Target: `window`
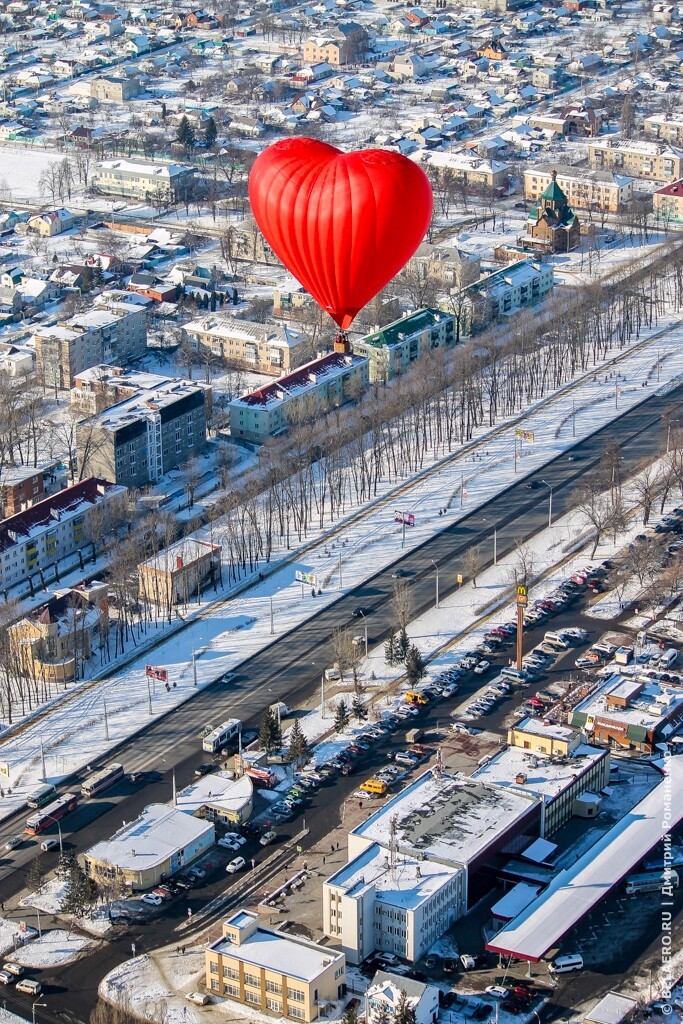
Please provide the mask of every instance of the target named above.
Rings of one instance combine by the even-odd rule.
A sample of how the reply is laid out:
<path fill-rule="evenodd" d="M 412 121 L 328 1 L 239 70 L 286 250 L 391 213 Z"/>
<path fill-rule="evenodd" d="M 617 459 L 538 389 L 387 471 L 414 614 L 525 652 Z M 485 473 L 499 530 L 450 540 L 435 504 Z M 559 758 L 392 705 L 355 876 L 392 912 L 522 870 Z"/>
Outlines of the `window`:
<path fill-rule="evenodd" d="M 305 1017 L 305 1012 L 302 1008 L 293 1006 L 288 1006 L 288 1010 L 287 1015 L 294 1018 L 303 1020 Z"/>
<path fill-rule="evenodd" d="M 225 965 L 223 967 L 223 977 L 230 979 L 239 979 L 239 970 Z"/>
<path fill-rule="evenodd" d="M 260 992 L 252 992 L 247 990 L 245 993 L 245 1001 L 252 1004 L 261 1005 L 261 996 Z"/>
<path fill-rule="evenodd" d="M 266 983 L 266 991 L 271 993 L 280 994 L 282 993 L 282 984 L 267 980 Z"/>
<path fill-rule="evenodd" d="M 282 1008 L 282 1004 L 280 1000 L 272 998 L 266 998 L 266 1008 L 272 1011 L 281 1012 Z"/>
<path fill-rule="evenodd" d="M 223 986 L 223 994 L 230 996 L 235 996 L 239 997 L 240 993 L 239 985 L 224 983 Z M 212 989 L 214 986 L 212 980 Z M 217 982 L 216 985 L 217 988 Z"/>
<path fill-rule="evenodd" d="M 218 992 L 219 990 L 219 984 L 217 979 L 212 979 L 211 982 L 211 989 L 214 991 Z"/>
<path fill-rule="evenodd" d="M 211 962 L 210 967 L 210 972 L 213 974 L 218 974 L 218 963 L 216 962 Z"/>
<path fill-rule="evenodd" d="M 260 987 L 260 977 L 249 973 L 245 973 L 244 978 L 245 984 L 250 985 L 257 987 Z"/>
<path fill-rule="evenodd" d="M 303 990 L 288 988 L 288 999 L 299 1002 L 305 1002 L 305 994 Z"/>

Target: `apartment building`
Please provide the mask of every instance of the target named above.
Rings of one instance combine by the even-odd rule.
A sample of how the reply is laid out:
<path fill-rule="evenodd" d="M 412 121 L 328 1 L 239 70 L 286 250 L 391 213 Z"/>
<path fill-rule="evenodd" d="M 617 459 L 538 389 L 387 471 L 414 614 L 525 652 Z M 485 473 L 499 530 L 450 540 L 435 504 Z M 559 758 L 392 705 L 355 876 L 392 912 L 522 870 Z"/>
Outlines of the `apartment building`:
<path fill-rule="evenodd" d="M 360 25 L 354 22 L 349 22 L 338 26 L 333 32 L 311 37 L 304 44 L 303 60 L 305 64 L 313 64 L 326 62 L 335 67 L 358 61 L 364 54 L 368 45 L 368 34 Z"/>
<path fill-rule="evenodd" d="M 652 138 L 679 145 L 683 145 L 683 116 L 679 114 L 668 115 L 663 113 L 649 115 L 644 119 L 643 126 L 645 134 Z"/>
<path fill-rule="evenodd" d="M 192 538 L 183 538 L 138 565 L 139 595 L 142 600 L 167 608 L 181 602 L 187 603 L 192 596 L 200 593 L 209 581 L 217 585 L 221 575 L 221 546 Z"/>
<path fill-rule="evenodd" d="M 510 168 L 508 164 L 502 161 L 491 158 L 483 158 L 472 152 L 454 152 L 450 151 L 430 151 L 423 160 L 431 166 L 451 172 L 455 177 L 474 189 L 479 188 L 497 189 L 506 187 L 508 183 Z M 416 158 L 422 159 L 422 152 L 416 154 Z"/>
<path fill-rule="evenodd" d="M 184 334 L 195 351 L 207 346 L 215 356 L 227 360 L 230 364 L 276 376 L 288 373 L 304 362 L 303 348 L 304 334 L 285 325 L 271 325 L 236 319 L 220 314 L 213 313 L 187 323 L 184 327 Z"/>
<path fill-rule="evenodd" d="M 82 587 L 60 591 L 45 604 L 10 626 L 8 632 L 10 655 L 21 674 L 33 680 L 60 683 L 72 682 L 79 678 L 86 663 L 105 641 L 108 617 L 107 602 L 107 584 L 93 583 Z"/>
<path fill-rule="evenodd" d="M 653 211 L 666 222 L 683 222 L 683 178 L 664 186 L 656 191 L 653 196 Z"/>
<path fill-rule="evenodd" d="M 138 79 L 114 75 L 92 79 L 91 84 L 91 96 L 101 102 L 125 102 L 137 96 L 140 91 L 140 83 Z"/>
<path fill-rule="evenodd" d="M 64 558 L 88 546 L 89 542 L 91 517 L 96 510 L 105 506 L 115 508 L 123 503 L 127 488 L 112 484 L 103 479 L 89 478 L 63 490 L 4 520 L 0 525 L 0 592 L 22 581 L 35 577 L 39 589 L 43 586 L 39 576 Z"/>
<path fill-rule="evenodd" d="M 683 175 L 683 151 L 663 143 L 601 140 L 589 143 L 588 153 L 589 165 L 592 170 L 601 170 L 614 171 L 631 177 L 664 182 L 680 179 Z"/>
<path fill-rule="evenodd" d="M 230 402 L 229 409 L 231 435 L 236 440 L 253 445 L 261 445 L 268 438 L 284 431 L 300 411 L 309 417 L 341 405 L 362 393 L 370 382 L 368 357 L 358 353 L 334 352 L 305 364 L 274 382 Z"/>
<path fill-rule="evenodd" d="M 450 289 L 461 289 L 474 283 L 479 279 L 481 271 L 481 260 L 479 256 L 454 247 L 439 246 L 425 242 L 420 245 L 412 259 L 413 264 L 426 274 L 430 275 L 444 287 Z"/>
<path fill-rule="evenodd" d="M 129 487 L 141 487 L 157 481 L 163 475 L 202 451 L 206 442 L 206 389 L 203 385 L 173 381 L 166 385 L 131 397 L 77 425 L 76 436 L 78 463 L 81 472 L 95 473 L 110 481 Z"/>
<path fill-rule="evenodd" d="M 36 352 L 36 365 L 48 388 L 70 389 L 74 376 L 87 368 L 103 363 L 124 364 L 145 355 L 147 342 L 147 318 L 145 309 L 138 303 L 120 301 L 104 293 L 92 309 L 75 315 L 54 325 L 37 328 L 32 337 Z"/>
<path fill-rule="evenodd" d="M 205 397 L 206 420 L 210 419 L 212 403 L 212 389 L 210 385 L 157 374 L 125 369 L 121 367 L 102 364 L 89 368 L 74 376 L 74 386 L 71 391 L 70 404 L 85 415 L 92 416 L 129 398 L 140 396 L 153 398 L 156 391 L 179 384 L 202 387 Z"/>
<path fill-rule="evenodd" d="M 311 942 L 298 936 L 275 931 L 259 926 L 257 915 L 240 909 L 223 923 L 223 937 L 205 949 L 206 990 L 270 1015 L 305 1022 L 311 1022 L 328 1015 L 328 1009 L 346 994 L 346 961 L 343 953 Z"/>
<path fill-rule="evenodd" d="M 553 172 L 556 172 L 556 180 L 572 208 L 601 212 L 617 213 L 626 207 L 633 199 L 633 180 L 627 176 L 613 171 L 590 170 L 567 166 L 533 165 L 524 172 L 524 194 L 526 199 L 532 202 L 537 202 L 553 180 Z"/>
<path fill-rule="evenodd" d="M 407 315 L 353 343 L 354 353 L 366 357 L 370 362 L 370 381 L 392 379 L 425 352 L 438 347 L 448 347 L 454 344 L 456 337 L 454 316 L 437 309 L 423 309 Z"/>
<path fill-rule="evenodd" d="M 531 307 L 544 299 L 554 289 L 554 273 L 553 266 L 528 258 L 512 264 L 483 278 L 477 283 L 466 291 L 473 304 L 477 322 L 481 327 L 498 317 L 505 317 L 513 314 L 524 308 Z"/>
<path fill-rule="evenodd" d="M 123 196 L 148 201 L 160 198 L 174 201 L 193 190 L 196 168 L 175 164 L 160 164 L 148 162 L 138 162 L 122 159 L 113 159 L 98 163 L 92 177 L 92 187 L 100 193 Z"/>
<path fill-rule="evenodd" d="M 67 484 L 67 469 L 59 460 L 41 463 L 34 467 L 20 466 L 5 466 L 0 473 L 0 514 L 5 518 L 16 514 L 65 488 Z"/>

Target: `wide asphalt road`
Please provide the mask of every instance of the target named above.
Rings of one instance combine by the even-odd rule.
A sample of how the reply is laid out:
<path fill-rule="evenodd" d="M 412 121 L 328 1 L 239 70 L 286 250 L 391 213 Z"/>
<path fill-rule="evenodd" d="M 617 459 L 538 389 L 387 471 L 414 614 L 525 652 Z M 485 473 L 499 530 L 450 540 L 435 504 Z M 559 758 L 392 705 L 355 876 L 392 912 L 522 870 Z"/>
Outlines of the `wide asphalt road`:
<path fill-rule="evenodd" d="M 401 565 L 410 580 L 414 616 L 435 604 L 435 561 L 439 568 L 441 597 L 455 589 L 465 553 L 472 544 L 482 544 L 482 551 L 493 552 L 492 535 L 496 524 L 499 555 L 545 527 L 548 519 L 548 486 L 528 489 L 529 480 L 541 480 L 553 488 L 553 518 L 562 514 L 571 504 L 571 493 L 580 477 L 596 464 L 607 442 L 617 439 L 621 447 L 626 472 L 658 452 L 667 433 L 661 417 L 666 410 L 682 406 L 683 385 L 664 396 L 655 396 L 585 440 L 547 466 L 514 485 L 473 514 L 461 519 L 344 597 L 242 665 L 228 685 L 216 683 L 116 751 L 128 771 L 153 771 L 153 780 L 137 788 L 126 784 L 101 799 L 83 803 L 63 824 L 64 845 L 80 853 L 137 815 L 147 803 L 171 798 L 171 772 L 175 770 L 178 787 L 188 783 L 198 762 L 205 759 L 201 750 L 200 729 L 230 716 L 240 717 L 246 724 L 257 724 L 266 706 L 280 699 L 296 706 L 320 685 L 321 672 L 335 660 L 330 638 L 335 627 L 353 625 L 356 632 L 363 632 L 352 612 L 359 606 L 366 609 L 369 635 L 376 643 L 391 627 L 392 570 Z M 77 1016 L 83 1021 L 95 1001 L 97 980 L 121 958 L 121 949 L 113 946 L 66 973 L 72 982 L 60 992 L 50 985 L 50 1010 L 37 1010 L 37 1020 L 52 1021 Z M 40 854 L 36 843 L 8 855 L 0 869 L 0 898 L 5 901 L 24 887 L 31 860 L 38 855 L 45 870 L 50 854 Z M 3 824 L 1 839 L 21 830 L 25 814 Z M 325 810 L 315 815 L 315 835 L 325 835 Z M 82 978 L 80 997 L 74 991 L 73 974 Z M 19 1005 L 21 1000 L 8 991 L 9 1005 Z M 350 791 L 357 784 L 351 779 L 344 780 Z M 400 547 L 400 529 L 397 525 L 397 553 Z"/>

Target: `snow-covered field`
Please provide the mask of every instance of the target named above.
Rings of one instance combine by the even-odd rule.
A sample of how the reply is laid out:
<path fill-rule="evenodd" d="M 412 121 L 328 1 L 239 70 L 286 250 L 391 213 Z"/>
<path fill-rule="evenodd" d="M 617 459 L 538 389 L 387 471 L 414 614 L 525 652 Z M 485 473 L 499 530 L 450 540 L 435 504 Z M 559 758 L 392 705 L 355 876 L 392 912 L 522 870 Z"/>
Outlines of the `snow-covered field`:
<path fill-rule="evenodd" d="M 41 198 L 39 179 L 45 169 L 65 158 L 66 154 L 44 151 L 37 148 L 25 149 L 2 147 L 0 151 L 0 180 L 3 192 L 2 198 L 32 200 L 39 202 Z M 11 192 L 9 196 L 6 192 L 6 188 Z"/>
<path fill-rule="evenodd" d="M 32 942 L 17 949 L 8 959 L 28 968 L 44 969 L 62 966 L 75 961 L 91 952 L 96 945 L 93 940 L 73 934 L 69 934 L 66 930 L 60 929 L 43 932 L 42 937 L 36 939 Z"/>
<path fill-rule="evenodd" d="M 310 541 L 298 558 L 285 550 L 275 552 L 272 574 L 240 597 L 202 606 L 201 614 L 187 629 L 157 646 L 153 654 L 137 658 L 126 670 L 72 694 L 38 723 L 1 743 L 0 756 L 9 766 L 12 795 L 3 801 L 3 814 L 12 814 L 41 779 L 41 744 L 44 751 L 48 778 L 57 779 L 71 773 L 193 694 L 192 651 L 196 651 L 197 682 L 201 686 L 231 670 L 270 642 L 270 603 L 272 598 L 275 636 L 302 622 L 343 592 L 360 584 L 369 574 L 396 559 L 402 529 L 393 522 L 394 488 L 387 485 L 369 510 L 338 525 L 334 536 Z M 574 404 L 578 439 L 614 417 L 616 380 L 593 372 L 572 388 L 531 408 L 517 423 L 535 433 L 535 444 L 526 444 L 515 462 L 514 427 L 498 427 L 491 431 L 481 431 L 475 442 L 459 456 L 446 458 L 435 470 L 401 486 L 401 505 L 415 514 L 416 526 L 406 531 L 406 552 L 445 526 L 439 512 L 446 508 L 448 523 L 474 510 L 515 479 L 537 469 L 573 443 L 571 417 Z M 676 324 L 621 360 L 618 402 L 619 412 L 643 400 L 656 384 L 658 359 L 663 358 L 660 382 L 673 381 L 683 374 L 683 330 Z M 152 717 L 148 713 L 150 701 L 144 667 L 150 661 L 167 667 L 173 687 L 168 691 L 158 683 L 151 693 Z M 295 568 L 314 573 L 323 584 L 323 594 L 312 603 L 309 590 L 294 582 Z M 235 695 L 230 711 L 248 710 L 249 694 Z M 103 698 L 106 698 L 109 739 L 105 739 Z M 452 632 L 452 618 L 442 626 L 444 639 Z M 131 769 L 145 767 L 145 753 L 141 750 L 139 760 Z M 341 559 L 344 587 L 338 578 Z M 459 509 L 463 484 L 463 513 Z M 338 531 L 343 524 L 343 540 Z"/>

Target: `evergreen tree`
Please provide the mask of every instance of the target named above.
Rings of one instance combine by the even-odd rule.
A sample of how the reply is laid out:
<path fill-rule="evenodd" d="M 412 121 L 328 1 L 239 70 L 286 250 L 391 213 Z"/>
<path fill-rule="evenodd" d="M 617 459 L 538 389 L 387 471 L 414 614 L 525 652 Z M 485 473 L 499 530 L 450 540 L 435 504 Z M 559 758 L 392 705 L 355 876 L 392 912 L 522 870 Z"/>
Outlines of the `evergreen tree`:
<path fill-rule="evenodd" d="M 309 749 L 308 742 L 297 719 L 295 721 L 290 733 L 289 749 L 290 759 L 295 766 L 299 766 L 306 762 L 309 756 Z"/>
<path fill-rule="evenodd" d="M 194 130 L 190 124 L 186 115 L 183 115 L 179 123 L 176 135 L 176 140 L 189 152 L 196 146 L 196 139 Z"/>
<path fill-rule="evenodd" d="M 395 648 L 395 664 L 401 664 L 405 662 L 410 645 L 408 637 L 404 626 L 402 627 L 395 641 L 394 650 Z"/>
<path fill-rule="evenodd" d="M 88 292 L 92 289 L 94 281 L 94 276 L 92 268 L 86 265 L 83 269 L 81 277 L 82 277 L 82 292 Z"/>
<path fill-rule="evenodd" d="M 263 716 L 260 727 L 259 738 L 260 748 L 267 753 L 270 754 L 275 747 L 274 742 L 275 737 L 274 735 L 277 724 L 275 716 L 270 708 L 267 708 Z"/>
<path fill-rule="evenodd" d="M 416 1016 L 414 1006 L 408 1000 L 406 992 L 402 990 L 399 997 L 394 1016 L 394 1024 L 416 1024 Z"/>
<path fill-rule="evenodd" d="M 393 1019 L 386 1002 L 380 1001 L 374 1009 L 372 1016 L 372 1020 L 373 1024 L 393 1024 Z"/>
<path fill-rule="evenodd" d="M 210 149 L 215 145 L 218 134 L 216 124 L 213 117 L 209 117 L 204 132 L 204 140 L 206 148 Z"/>
<path fill-rule="evenodd" d="M 93 285 L 97 287 L 101 286 L 103 282 L 103 271 L 101 261 L 98 255 L 95 261 L 93 268 Z"/>
<path fill-rule="evenodd" d="M 340 698 L 335 708 L 335 730 L 342 733 L 349 723 L 350 718 L 348 708 L 343 698 Z"/>
<path fill-rule="evenodd" d="M 361 1020 L 358 1008 L 355 1006 L 351 1006 L 345 1010 L 341 1020 L 341 1024 L 360 1024 L 360 1020 Z"/>
<path fill-rule="evenodd" d="M 87 876 L 77 861 L 75 857 L 71 856 L 68 861 L 63 862 L 62 867 L 66 875 L 66 885 L 61 908 L 62 912 L 70 915 L 74 918 L 87 916 L 98 903 L 99 895 L 99 889 L 95 880 Z"/>
<path fill-rule="evenodd" d="M 425 663 L 419 650 L 415 645 L 411 645 L 407 652 L 405 662 L 406 672 L 409 682 L 413 685 L 419 681 L 425 674 Z"/>
<path fill-rule="evenodd" d="M 359 722 L 365 721 L 368 716 L 368 712 L 360 694 L 356 694 L 353 699 L 351 707 L 351 715 Z"/>
<path fill-rule="evenodd" d="M 393 667 L 396 663 L 396 634 L 392 631 L 385 642 L 384 649 L 384 655 L 386 663 L 389 667 Z"/>

